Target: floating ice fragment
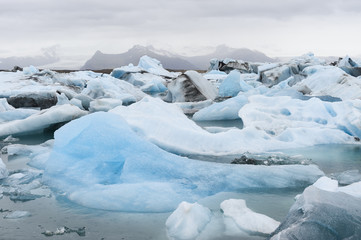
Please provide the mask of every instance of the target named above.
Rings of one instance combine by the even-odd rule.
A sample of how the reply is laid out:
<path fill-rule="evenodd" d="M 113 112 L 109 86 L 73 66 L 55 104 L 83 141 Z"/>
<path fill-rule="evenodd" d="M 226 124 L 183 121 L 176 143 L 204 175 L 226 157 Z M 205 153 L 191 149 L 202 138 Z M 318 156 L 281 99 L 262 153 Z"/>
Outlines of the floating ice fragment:
<path fill-rule="evenodd" d="M 181 202 L 177 208 L 168 218 L 166 222 L 167 233 L 170 239 L 195 239 L 202 231 L 209 222 L 210 222 L 212 215 L 211 211 L 207 208 L 197 203 Z"/>
<path fill-rule="evenodd" d="M 232 235 L 237 235 L 242 232 L 247 233 L 253 235 L 257 235 L 270 234 L 279 226 L 279 222 L 265 215 L 253 212 L 251 209 L 247 208 L 246 203 L 243 199 L 230 199 L 222 202 L 221 206 L 224 216 L 227 234 Z M 238 229 L 233 229 L 233 223 L 235 223 Z"/>
<path fill-rule="evenodd" d="M 23 218 L 31 216 L 31 213 L 27 211 L 15 211 L 13 212 L 12 212 L 4 216 L 4 219 L 16 219 Z"/>

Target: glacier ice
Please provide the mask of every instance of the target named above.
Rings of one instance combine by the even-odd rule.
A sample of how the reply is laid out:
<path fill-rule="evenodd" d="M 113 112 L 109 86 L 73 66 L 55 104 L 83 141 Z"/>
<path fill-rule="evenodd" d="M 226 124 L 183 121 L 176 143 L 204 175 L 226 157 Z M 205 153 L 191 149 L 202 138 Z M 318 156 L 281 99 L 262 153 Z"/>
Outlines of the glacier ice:
<path fill-rule="evenodd" d="M 217 91 L 215 86 L 214 86 L 206 79 L 199 73 L 195 71 L 187 71 L 175 79 L 168 84 L 168 88 L 170 97 L 172 102 L 193 102 L 207 100 L 207 99 L 214 100 L 217 95 Z"/>
<path fill-rule="evenodd" d="M 193 120 L 198 121 L 221 120 L 226 120 L 239 119 L 238 113 L 241 108 L 247 103 L 248 103 L 248 98 L 242 95 L 241 95 L 226 100 L 222 102 L 218 102 L 211 105 L 200 110 L 193 115 Z"/>
<path fill-rule="evenodd" d="M 356 182 L 361 181 L 361 174 L 359 170 L 357 169 L 352 169 L 354 170 L 349 170 L 339 173 L 335 173 L 333 174 L 334 178 L 338 180 L 338 182 L 342 185 L 346 185 L 351 184 Z"/>
<path fill-rule="evenodd" d="M 291 208 L 286 218 L 281 224 L 277 230 L 272 234 L 271 239 L 332 239 L 360 239 L 361 235 L 360 209 L 361 199 L 361 182 L 356 183 L 345 187 L 340 187 L 335 191 L 335 184 L 329 179 L 322 178 L 323 183 L 321 189 L 313 185 L 305 189 L 302 195 L 299 197 Z M 323 190 L 324 186 L 333 191 Z"/>
<path fill-rule="evenodd" d="M 315 165 L 262 166 L 242 165 L 235 165 L 197 161 L 174 155 L 164 151 L 137 135 L 119 115 L 110 113 L 98 112 L 83 117 L 67 124 L 55 132 L 55 140 L 53 150 L 45 164 L 44 181 L 52 187 L 64 193 L 71 200 L 79 204 L 93 208 L 134 212 L 161 212 L 174 210 L 181 201 L 193 202 L 198 199 L 224 191 L 236 191 L 249 188 L 279 188 L 301 186 L 314 181 L 323 174 Z"/>
<path fill-rule="evenodd" d="M 264 131 L 281 141 L 289 142 L 293 141 L 298 142 L 299 146 L 303 146 L 305 139 L 301 136 L 311 134 L 315 136 L 311 138 L 307 138 L 308 142 L 313 141 L 312 145 L 336 142 L 343 142 L 351 141 L 353 136 L 357 137 L 361 136 L 361 111 L 361 100 L 353 100 L 338 102 L 325 102 L 316 98 L 312 98 L 306 101 L 291 98 L 286 96 L 279 97 L 252 96 L 248 98 L 249 103 L 244 106 L 239 112 L 239 116 L 243 121 L 245 127 L 253 127 Z"/>
<path fill-rule="evenodd" d="M 309 89 L 309 92 L 307 94 L 315 96 L 326 95 L 341 98 L 342 100 L 355 99 L 361 99 L 361 83 L 357 78 L 347 74 L 344 71 L 337 67 L 331 66 L 323 66 L 317 65 L 315 66 L 311 66 L 304 69 L 303 73 L 307 75 L 307 78 L 296 84 L 294 87 L 302 91 L 302 89 Z"/>
<path fill-rule="evenodd" d="M 244 234 L 257 235 L 264 235 L 272 233 L 279 225 L 281 223 L 265 215 L 254 212 L 246 206 L 245 200 L 241 199 L 230 199 L 222 202 L 220 206 L 223 212 L 225 225 L 226 225 L 226 231 L 227 235 L 240 235 Z"/>
<path fill-rule="evenodd" d="M 102 98 L 100 99 L 96 99 L 90 102 L 89 109 L 90 112 L 103 111 L 107 111 L 123 104 L 123 101 L 120 99 L 106 98 Z"/>
<path fill-rule="evenodd" d="M 219 91 L 218 95 L 222 97 L 233 97 L 237 95 L 240 91 L 245 92 L 253 88 L 249 85 L 242 79 L 241 78 L 241 73 L 236 70 L 232 70 L 228 75 L 219 86 Z"/>
<path fill-rule="evenodd" d="M 359 109 L 360 100 L 330 103 L 314 98 L 304 101 L 287 97 L 268 97 L 257 95 L 248 98 L 249 102 L 240 109 L 239 114 L 244 123 L 244 129 L 232 129 L 226 132 L 213 134 L 206 131 L 187 118 L 179 108 L 173 105 L 151 97 L 146 97 L 131 106 L 113 108 L 111 112 L 121 115 L 136 132 L 162 148 L 174 153 L 186 155 L 192 154 L 217 155 L 241 154 L 248 151 L 252 153 L 306 146 L 312 146 L 316 144 L 339 143 L 355 143 L 353 136 L 360 136 L 360 113 Z"/>
<path fill-rule="evenodd" d="M 178 74 L 177 73 L 173 73 L 166 70 L 163 67 L 159 60 L 150 57 L 146 55 L 144 56 L 142 56 L 139 60 L 138 67 L 139 67 L 147 71 L 148 72 L 156 75 L 163 76 L 171 78 L 177 77 Z"/>
<path fill-rule="evenodd" d="M 81 110 L 77 107 L 72 105 L 60 105 L 58 106 L 54 106 L 48 109 L 45 109 L 28 117 L 24 119 L 7 122 L 0 124 L 0 136 L 6 136 L 16 134 L 23 134 L 37 131 L 45 129 L 53 124 L 66 122 L 87 114 L 87 112 Z"/>
<path fill-rule="evenodd" d="M 170 239 L 195 239 L 202 231 L 209 222 L 210 222 L 212 215 L 211 211 L 207 208 L 197 203 L 181 202 L 178 206 L 176 210 L 169 216 L 166 222 L 167 234 Z"/>

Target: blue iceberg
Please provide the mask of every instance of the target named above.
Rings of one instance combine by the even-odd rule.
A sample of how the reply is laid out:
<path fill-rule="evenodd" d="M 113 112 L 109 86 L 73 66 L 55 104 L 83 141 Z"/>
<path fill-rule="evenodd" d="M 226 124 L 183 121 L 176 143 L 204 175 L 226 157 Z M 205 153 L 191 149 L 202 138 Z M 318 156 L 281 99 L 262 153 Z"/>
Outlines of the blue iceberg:
<path fill-rule="evenodd" d="M 53 149 L 45 166 L 43 179 L 48 185 L 62 193 L 69 199 L 81 205 L 92 208 L 133 212 L 164 212 L 174 210 L 181 201 L 193 202 L 205 197 L 221 192 L 239 191 L 248 188 L 280 188 L 300 186 L 307 186 L 324 174 L 314 165 L 261 166 L 247 165 L 235 165 L 197 161 L 171 154 L 161 149 L 138 135 L 132 130 L 121 116 L 111 113 L 97 112 L 73 121 L 67 124 L 55 132 L 55 139 Z"/>

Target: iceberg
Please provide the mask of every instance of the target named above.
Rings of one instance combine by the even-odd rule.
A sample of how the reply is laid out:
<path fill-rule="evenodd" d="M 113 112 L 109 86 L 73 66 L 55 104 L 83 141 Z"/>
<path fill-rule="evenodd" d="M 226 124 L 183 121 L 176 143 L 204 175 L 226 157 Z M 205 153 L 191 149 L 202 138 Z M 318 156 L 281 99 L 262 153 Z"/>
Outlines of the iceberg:
<path fill-rule="evenodd" d="M 120 99 L 106 98 L 102 98 L 100 99 L 96 99 L 90 102 L 89 110 L 90 112 L 103 111 L 108 111 L 118 106 L 122 105 L 123 101 Z"/>
<path fill-rule="evenodd" d="M 281 223 L 265 215 L 254 212 L 246 206 L 245 200 L 241 199 L 230 199 L 222 202 L 220 206 L 223 212 L 225 225 L 226 225 L 226 231 L 227 235 L 240 235 L 244 234 L 255 235 L 266 235 L 272 233 Z"/>
<path fill-rule="evenodd" d="M 201 128 L 183 114 L 182 110 L 172 104 L 166 103 L 159 99 L 146 97 L 131 106 L 113 108 L 111 112 L 121 115 L 138 135 L 142 136 L 162 148 L 173 153 L 184 155 L 210 155 L 217 156 L 235 154 L 242 154 L 246 152 L 257 153 L 261 152 L 331 143 L 355 143 L 354 136 L 360 135 L 359 121 L 360 123 L 359 99 L 348 102 L 337 102 L 333 103 L 325 102 L 315 98 L 305 101 L 284 97 L 268 97 L 257 95 L 248 98 L 249 103 L 245 104 L 239 112 L 239 116 L 244 122 L 244 129 L 232 129 L 226 132 L 212 134 Z"/>
<path fill-rule="evenodd" d="M 106 98 L 110 98 L 119 99 L 123 101 L 123 102 L 127 102 L 131 101 L 135 102 L 139 100 L 145 96 L 145 95 L 142 91 L 135 87 L 131 84 L 125 81 L 113 78 L 107 78 L 103 79 L 93 79 L 87 82 L 87 87 L 82 90 L 81 94 L 90 97 L 91 99 Z M 131 95 L 132 99 L 128 99 Z"/>
<path fill-rule="evenodd" d="M 240 109 L 239 115 L 243 122 L 245 127 L 253 127 L 264 131 L 271 136 L 273 136 L 279 140 L 287 142 L 293 141 L 298 142 L 301 147 L 305 139 L 301 136 L 314 135 L 317 133 L 317 136 L 311 137 L 307 137 L 308 142 L 313 141 L 312 145 L 319 144 L 323 144 L 335 142 L 352 142 L 352 136 L 357 137 L 361 137 L 361 100 L 354 100 L 339 102 L 324 102 L 317 98 L 312 98 L 306 101 L 291 98 L 286 96 L 278 97 L 267 97 L 259 95 L 257 96 L 252 96 L 248 98 L 249 103 Z"/>
<path fill-rule="evenodd" d="M 0 136 L 5 136 L 19 134 L 25 134 L 29 133 L 43 130 L 49 127 L 54 124 L 67 122 L 84 115 L 88 113 L 82 110 L 77 107 L 72 105 L 60 105 L 58 106 L 54 106 L 48 109 L 43 110 L 24 119 L 11 121 L 9 122 L 0 123 Z"/>
<path fill-rule="evenodd" d="M 340 98 L 343 100 L 356 99 L 361 99 L 361 83 L 359 79 L 350 75 L 349 75 L 339 68 L 332 66 L 323 66 L 317 65 L 315 66 L 311 66 L 304 69 L 302 72 L 308 76 L 305 79 L 293 86 L 295 88 L 309 95 L 314 96 L 320 96 L 327 95 Z M 304 91 L 303 89 L 307 89 L 309 91 Z"/>
<path fill-rule="evenodd" d="M 248 85 L 242 78 L 241 80 L 241 75 L 239 71 L 235 70 L 234 70 L 229 73 L 229 75 L 223 81 L 219 87 L 219 96 L 224 97 L 232 97 L 236 96 L 239 92 L 246 92 L 251 89 L 252 89 L 252 86 Z"/>
<path fill-rule="evenodd" d="M 190 102 L 203 101 L 208 99 L 213 100 L 217 97 L 217 91 L 215 87 L 207 80 L 200 74 L 195 71 L 187 71 L 178 77 L 168 84 L 168 89 L 171 96 L 172 102 Z"/>
<path fill-rule="evenodd" d="M 177 73 L 173 73 L 166 70 L 163 67 L 159 60 L 150 57 L 146 55 L 140 58 L 138 65 L 141 69 L 143 69 L 148 72 L 153 74 L 170 78 L 174 78 L 178 76 L 178 74 Z"/>
<path fill-rule="evenodd" d="M 181 202 L 177 208 L 168 218 L 166 222 L 167 234 L 170 239 L 195 239 L 202 231 L 209 222 L 210 222 L 212 215 L 211 211 L 207 208 L 197 203 Z"/>
<path fill-rule="evenodd" d="M 198 121 L 223 120 L 228 120 L 239 119 L 238 113 L 241 108 L 246 104 L 248 103 L 248 98 L 243 95 L 241 95 L 226 100 L 222 102 L 213 103 L 213 104 L 200 110 L 193 115 L 193 120 Z"/>
<path fill-rule="evenodd" d="M 198 161 L 174 155 L 159 148 L 136 134 L 120 116 L 112 113 L 97 112 L 72 121 L 55 132 L 55 142 L 49 158 L 46 162 L 43 179 L 49 186 L 65 194 L 67 198 L 81 205 L 92 208 L 133 212 L 165 212 L 174 210 L 182 201 L 193 202 L 216 193 L 226 191 L 232 192 L 250 188 L 277 188 L 294 187 L 312 183 L 324 174 L 314 165 L 262 166 L 224 164 Z"/>
<path fill-rule="evenodd" d="M 323 177 L 318 183 L 306 188 L 301 196 L 299 196 L 294 204 L 291 208 L 286 218 L 275 232 L 273 232 L 270 239 L 347 239 L 360 239 L 361 235 L 360 211 L 361 197 L 361 182 L 356 183 L 343 187 L 336 187 L 334 181 Z"/>
<path fill-rule="evenodd" d="M 153 93 L 154 92 L 163 92 L 167 90 L 166 86 L 166 81 L 163 77 L 156 75 L 148 73 L 129 73 L 125 78 L 121 78 L 135 86 L 139 86 L 143 92 L 149 92 Z"/>

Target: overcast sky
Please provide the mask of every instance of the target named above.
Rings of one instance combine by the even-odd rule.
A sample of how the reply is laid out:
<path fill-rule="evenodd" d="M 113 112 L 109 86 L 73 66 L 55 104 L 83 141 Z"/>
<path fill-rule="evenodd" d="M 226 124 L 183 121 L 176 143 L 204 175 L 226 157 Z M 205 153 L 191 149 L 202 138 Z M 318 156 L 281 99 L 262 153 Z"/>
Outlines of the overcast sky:
<path fill-rule="evenodd" d="M 300 55 L 310 51 L 322 56 L 334 55 L 339 56 L 349 55 L 356 56 L 361 55 L 361 0 L 275 0 L 269 1 L 263 0 L 126 0 L 1 0 L 0 13 L 0 58 L 12 56 L 29 56 L 40 55 L 48 49 L 55 50 L 62 60 L 83 61 L 91 57 L 97 49 L 105 53 L 121 53 L 136 44 L 147 45 L 189 55 L 198 54 L 198 50 L 202 50 L 221 44 L 236 48 L 243 47 L 261 51 L 272 57 Z"/>

